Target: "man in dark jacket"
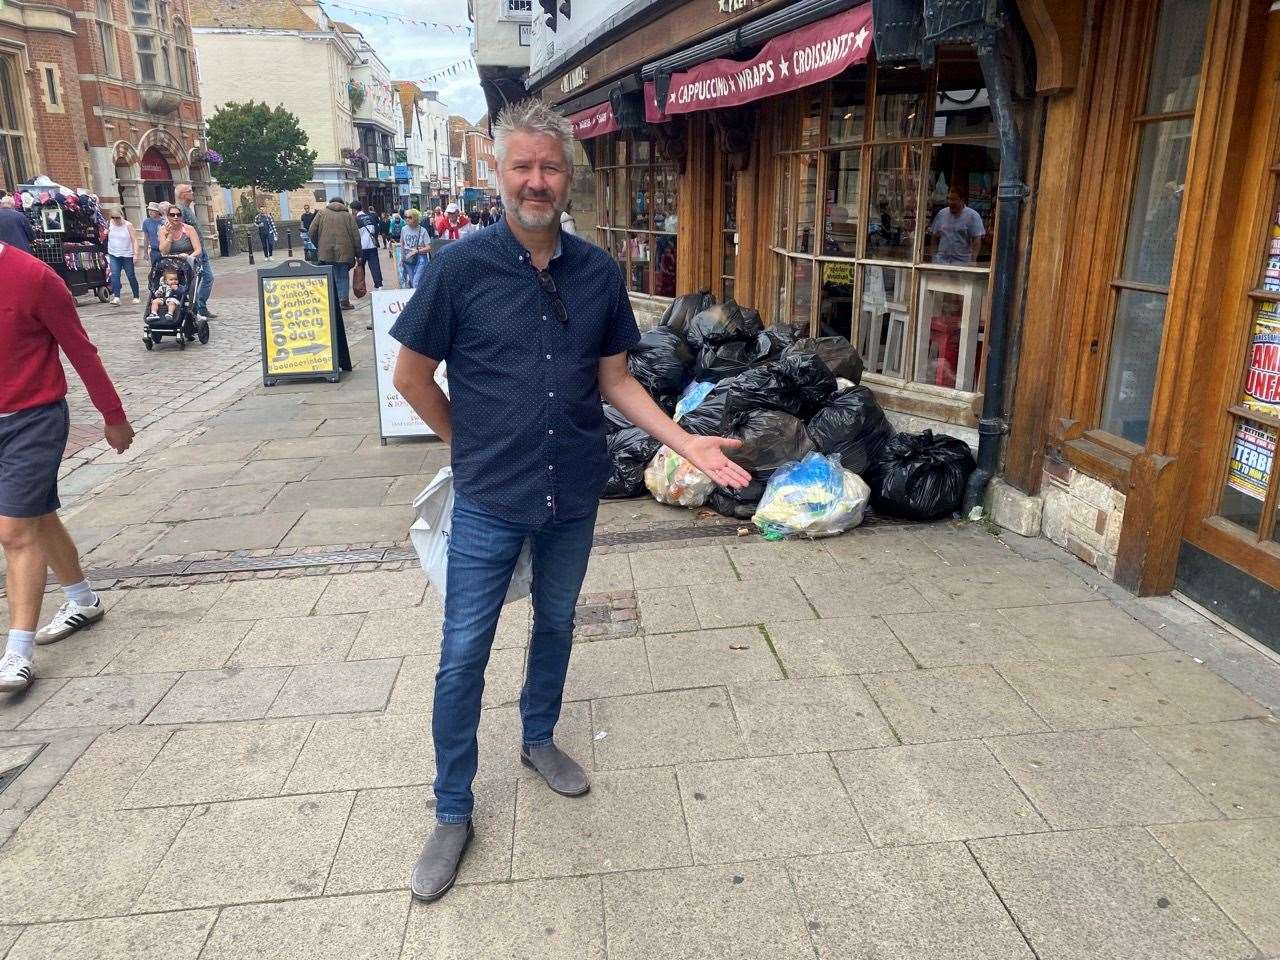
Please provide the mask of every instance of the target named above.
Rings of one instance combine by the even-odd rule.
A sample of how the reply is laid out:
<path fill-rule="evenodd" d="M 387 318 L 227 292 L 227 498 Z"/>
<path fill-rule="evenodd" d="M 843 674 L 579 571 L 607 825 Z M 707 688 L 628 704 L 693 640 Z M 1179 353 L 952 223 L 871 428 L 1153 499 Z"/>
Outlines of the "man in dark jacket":
<path fill-rule="evenodd" d="M 342 197 L 334 197 L 314 216 L 309 233 L 316 248 L 318 264 L 332 267 L 336 286 L 343 310 L 355 309 L 349 299 L 350 270 L 360 255 L 360 237 L 354 218 Z"/>
<path fill-rule="evenodd" d="M 26 214 L 22 210 L 16 209 L 12 195 L 7 195 L 0 199 L 0 241 L 31 254 L 34 231 Z"/>

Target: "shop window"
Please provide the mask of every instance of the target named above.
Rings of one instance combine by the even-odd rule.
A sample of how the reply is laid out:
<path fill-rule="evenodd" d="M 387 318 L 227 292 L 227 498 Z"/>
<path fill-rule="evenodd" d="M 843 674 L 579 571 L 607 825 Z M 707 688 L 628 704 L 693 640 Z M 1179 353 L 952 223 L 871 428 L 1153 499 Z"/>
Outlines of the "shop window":
<path fill-rule="evenodd" d="M 893 378 L 904 377 L 903 360 L 911 306 L 911 286 L 912 270 L 905 268 L 868 264 L 862 267 L 861 309 L 858 345 L 867 371 Z"/>
<path fill-rule="evenodd" d="M 720 289 L 719 294 L 722 301 L 734 299 L 736 290 L 737 261 L 739 240 L 737 206 L 738 173 L 732 168 L 727 155 L 722 162 L 719 174 L 720 216 L 720 229 L 718 254 Z"/>
<path fill-rule="evenodd" d="M 0 54 L 0 186 L 9 192 L 15 192 L 18 185 L 27 181 L 26 143 L 25 126 L 21 110 L 23 91 L 20 81 L 21 76 L 17 57 Z"/>
<path fill-rule="evenodd" d="M 618 259 L 630 292 L 665 297 L 675 297 L 678 249 L 677 174 L 674 166 L 658 159 L 652 144 L 646 139 L 626 134 L 604 138 L 594 148 L 605 162 L 597 167 L 596 178 L 601 216 L 597 229 L 600 245 Z"/>
<path fill-rule="evenodd" d="M 103 68 L 106 75 L 117 78 L 121 76 L 116 35 L 113 21 L 114 15 L 111 0 L 96 0 L 97 32 L 99 41 L 103 54 Z"/>
<path fill-rule="evenodd" d="M 1131 120 L 1138 148 L 1118 273 L 1111 280 L 1114 307 L 1099 423 L 1103 430 L 1139 446 L 1146 443 L 1158 364 L 1191 141 L 1192 117 L 1198 89 L 1209 0 L 1164 0 L 1159 7 L 1147 92 Z"/>
<path fill-rule="evenodd" d="M 871 151 L 871 207 L 868 220 L 867 258 L 910 262 L 914 257 L 916 223 L 922 148 L 917 144 L 900 143 L 873 147 Z"/>

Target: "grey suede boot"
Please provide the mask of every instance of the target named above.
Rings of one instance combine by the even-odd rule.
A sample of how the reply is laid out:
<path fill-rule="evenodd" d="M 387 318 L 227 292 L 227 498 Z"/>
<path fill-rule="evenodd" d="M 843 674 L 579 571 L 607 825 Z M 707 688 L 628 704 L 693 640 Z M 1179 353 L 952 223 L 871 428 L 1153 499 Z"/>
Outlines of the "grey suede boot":
<path fill-rule="evenodd" d="M 580 796 L 590 791 L 590 782 L 586 773 L 579 764 L 552 743 L 531 747 L 521 746 L 521 762 L 539 773 L 553 791 L 567 797 Z"/>
<path fill-rule="evenodd" d="M 412 871 L 410 888 L 413 898 L 423 902 L 432 902 L 442 897 L 454 885 L 463 856 L 474 835 L 472 822 L 452 824 L 437 823 L 434 832 L 426 844 Z"/>

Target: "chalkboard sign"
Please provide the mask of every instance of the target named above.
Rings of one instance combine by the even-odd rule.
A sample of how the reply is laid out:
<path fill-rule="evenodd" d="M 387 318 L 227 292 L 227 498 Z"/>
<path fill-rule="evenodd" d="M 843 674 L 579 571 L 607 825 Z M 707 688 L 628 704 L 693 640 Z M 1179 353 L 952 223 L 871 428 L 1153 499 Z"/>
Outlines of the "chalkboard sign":
<path fill-rule="evenodd" d="M 333 276 L 328 267 L 317 266 L 298 260 L 288 260 L 277 267 L 258 271 L 259 314 L 261 334 L 263 382 L 266 386 L 297 380 L 325 379 L 337 383 L 340 377 L 337 325 L 340 314 Z"/>

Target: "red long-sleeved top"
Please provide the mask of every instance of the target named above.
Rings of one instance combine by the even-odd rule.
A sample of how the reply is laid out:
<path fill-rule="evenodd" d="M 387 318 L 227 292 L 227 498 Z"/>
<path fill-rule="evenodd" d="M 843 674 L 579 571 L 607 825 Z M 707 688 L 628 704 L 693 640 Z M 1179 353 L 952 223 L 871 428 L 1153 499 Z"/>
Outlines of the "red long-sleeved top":
<path fill-rule="evenodd" d="M 92 401 L 108 425 L 126 421 L 123 405 L 96 349 L 83 328 L 71 294 L 59 276 L 42 261 L 12 246 L 0 244 L 0 413 L 11 413 L 56 402 L 66 396 L 67 383 L 58 354 L 59 346 L 82 379 Z"/>

